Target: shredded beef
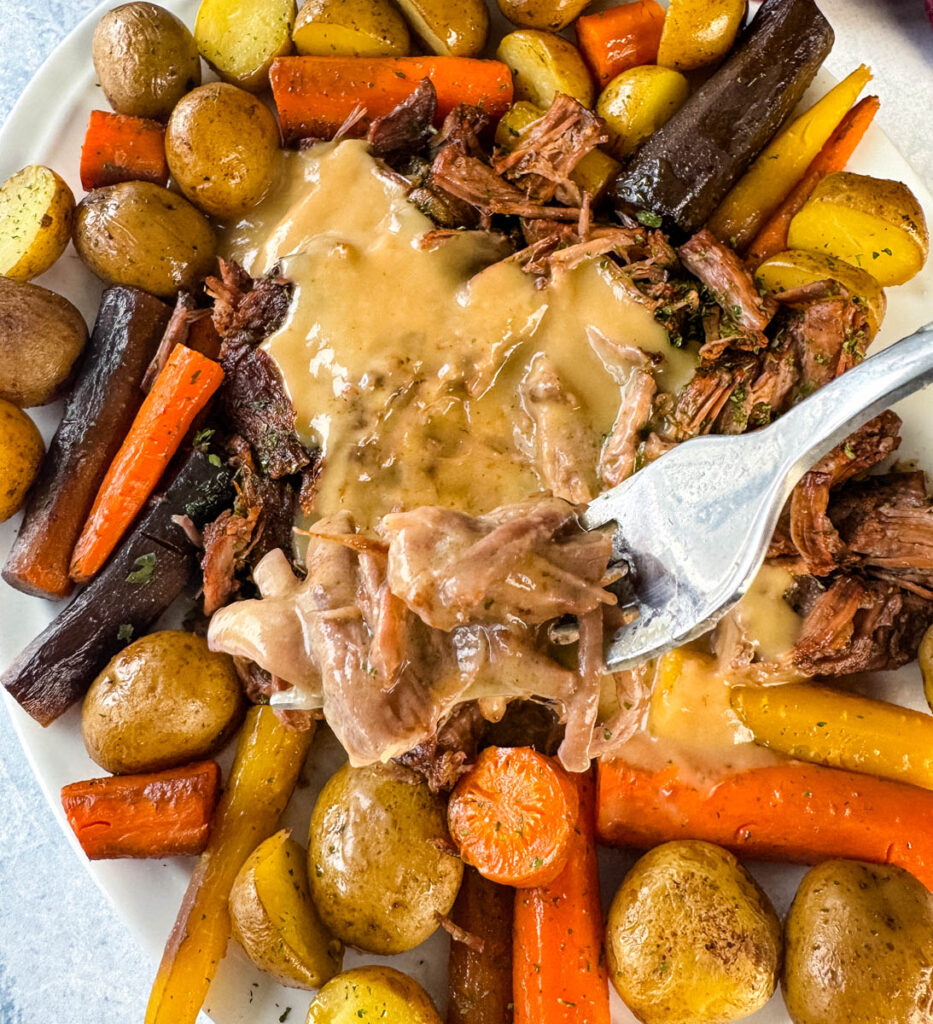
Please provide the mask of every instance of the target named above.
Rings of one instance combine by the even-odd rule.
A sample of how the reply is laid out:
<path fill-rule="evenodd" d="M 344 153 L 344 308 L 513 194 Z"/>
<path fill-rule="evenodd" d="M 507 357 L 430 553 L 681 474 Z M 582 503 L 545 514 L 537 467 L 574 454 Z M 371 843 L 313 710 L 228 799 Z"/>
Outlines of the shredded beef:
<path fill-rule="evenodd" d="M 424 78 L 419 83 L 414 92 L 387 114 L 372 121 L 368 129 L 367 140 L 372 154 L 394 164 L 412 156 L 422 150 L 433 134 L 432 128 L 437 106 L 437 94 L 429 78 Z"/>
<path fill-rule="evenodd" d="M 470 768 L 475 759 L 479 743 L 487 724 L 476 702 L 467 702 L 455 709 L 433 736 L 396 758 L 396 762 L 415 771 L 425 779 L 432 792 L 449 791 Z"/>

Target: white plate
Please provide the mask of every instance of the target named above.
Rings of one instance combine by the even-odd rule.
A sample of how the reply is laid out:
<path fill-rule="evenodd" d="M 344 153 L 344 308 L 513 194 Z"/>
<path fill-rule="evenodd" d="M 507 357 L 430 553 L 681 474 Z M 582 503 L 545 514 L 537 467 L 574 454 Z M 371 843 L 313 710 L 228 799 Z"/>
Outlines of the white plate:
<path fill-rule="evenodd" d="M 3 695 L 26 754 L 57 819 L 95 881 L 124 916 L 155 964 L 174 920 L 191 865 L 188 861 L 148 862 L 119 861 L 90 864 L 83 857 L 61 811 L 58 792 L 63 784 L 101 774 L 87 756 L 80 735 L 77 707 L 46 730 L 37 724 L 3 691 Z M 113 4 L 108 0 L 93 12 L 58 46 L 29 85 L 0 132 L 0 180 L 27 163 L 44 163 L 61 173 L 79 197 L 82 193 L 78 177 L 79 156 L 89 110 L 107 106 L 95 80 L 90 54 L 93 29 L 100 15 Z M 303 1022 L 308 994 L 281 988 L 254 970 L 234 942 L 210 992 L 206 1007 L 217 1024 L 246 1024 L 277 1020 L 285 1006 L 294 1008 L 290 1021 Z M 4 666 L 56 615 L 56 605 L 28 597 L 0 583 L 0 666 Z M 883 347 L 933 318 L 933 264 L 906 286 L 888 290 L 888 311 L 878 344 Z M 853 170 L 904 181 L 920 199 L 929 220 L 933 221 L 933 197 L 878 128 L 872 128 L 851 164 Z M 403 957 L 346 956 L 346 965 L 387 960 L 421 980 L 443 1008 L 445 1002 L 446 940 L 442 933 Z M 39 282 L 71 298 L 92 325 L 101 288 L 71 250 Z M 933 469 L 930 392 L 917 394 L 896 408 L 904 420 L 904 441 L 899 456 Z M 340 756 L 330 736 L 316 745 L 308 766 L 306 783 L 287 814 L 296 836 L 304 840 L 313 794 Z M 783 915 L 803 870 L 776 865 L 750 865 Z M 924 708 L 918 672 L 910 668 L 876 679 L 877 692 L 902 703 Z M 604 849 L 601 853 L 604 896 L 609 899 L 634 855 Z M 752 1019 L 758 1024 L 784 1024 L 789 1020 L 778 995 Z M 60 410 L 55 406 L 31 411 L 47 441 L 53 433 Z M 163 0 L 163 4 L 192 26 L 198 5 L 196 0 Z M 5 558 L 19 520 L 0 526 L 0 558 Z M 614 1022 L 635 1020 L 614 996 Z M 832 79 L 821 74 L 817 91 L 823 92 Z"/>

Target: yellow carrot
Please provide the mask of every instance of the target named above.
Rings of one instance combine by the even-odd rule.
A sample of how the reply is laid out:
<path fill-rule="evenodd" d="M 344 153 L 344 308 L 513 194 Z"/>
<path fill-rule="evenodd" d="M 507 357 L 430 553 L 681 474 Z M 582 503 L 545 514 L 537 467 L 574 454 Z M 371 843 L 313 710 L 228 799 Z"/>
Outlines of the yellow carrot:
<path fill-rule="evenodd" d="M 727 195 L 706 226 L 721 240 L 730 244 L 739 251 L 743 251 L 755 236 L 762 225 L 799 181 L 871 77 L 871 70 L 863 64 L 779 133 L 765 148 Z"/>

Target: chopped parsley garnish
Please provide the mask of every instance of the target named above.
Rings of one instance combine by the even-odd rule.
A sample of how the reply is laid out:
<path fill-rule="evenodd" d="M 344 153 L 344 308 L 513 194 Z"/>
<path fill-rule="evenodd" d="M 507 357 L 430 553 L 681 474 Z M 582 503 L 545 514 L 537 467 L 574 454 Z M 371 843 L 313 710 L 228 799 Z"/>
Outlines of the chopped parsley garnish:
<path fill-rule="evenodd" d="M 138 557 L 133 561 L 134 569 L 130 572 L 126 578 L 127 582 L 146 584 L 150 582 L 157 562 L 157 557 L 155 552 L 149 552 Z"/>
<path fill-rule="evenodd" d="M 660 228 L 662 224 L 662 220 L 661 216 L 654 212 L 649 210 L 641 210 L 636 213 L 636 220 L 643 225 L 652 228 Z"/>

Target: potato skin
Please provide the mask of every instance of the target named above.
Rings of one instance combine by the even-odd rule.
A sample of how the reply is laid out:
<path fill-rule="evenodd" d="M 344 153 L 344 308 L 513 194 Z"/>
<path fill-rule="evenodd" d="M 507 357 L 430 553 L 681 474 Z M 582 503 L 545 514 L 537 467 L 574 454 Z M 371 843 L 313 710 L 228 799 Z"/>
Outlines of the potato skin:
<path fill-rule="evenodd" d="M 280 139 L 278 127 L 272 112 L 255 96 L 230 84 L 216 82 L 194 89 L 177 104 L 168 123 L 165 140 L 167 160 L 173 177 L 187 198 L 204 212 L 223 220 L 232 219 L 260 201 L 268 191 L 274 176 Z"/>
<path fill-rule="evenodd" d="M 485 45 L 489 27 L 489 14 L 485 0 L 398 0 L 398 4 L 413 31 L 421 40 L 429 52 L 444 56 L 477 56 Z"/>
<path fill-rule="evenodd" d="M 188 200 L 153 183 L 133 181 L 100 188 L 87 195 L 78 207 L 73 241 L 80 257 L 90 270 L 107 283 L 136 287 L 163 298 L 172 298 L 179 289 L 190 289 L 215 268 L 216 240 L 209 222 Z"/>
<path fill-rule="evenodd" d="M 27 493 L 36 477 L 45 452 L 43 440 L 36 426 L 26 413 L 10 402 L 0 399 L 0 497 L 0 522 L 4 522 L 17 512 L 23 504 Z"/>
<path fill-rule="evenodd" d="M 918 653 L 918 660 L 921 671 L 926 699 L 929 706 L 933 711 L 933 625 L 927 629 L 921 642 Z"/>
<path fill-rule="evenodd" d="M 59 259 L 69 242 L 74 222 L 75 200 L 70 187 L 57 173 L 43 166 L 29 165 L 10 177 L 0 188 L 0 274 L 15 280 L 26 281 L 45 272 Z"/>
<path fill-rule="evenodd" d="M 306 1024 L 356 1024 L 360 1021 L 384 1020 L 402 1024 L 441 1024 L 441 1020 L 430 998 L 421 986 L 408 976 L 390 967 L 372 965 L 352 969 L 337 976 L 320 990 L 310 1005 Z"/>
<path fill-rule="evenodd" d="M 747 0 L 671 0 L 664 22 L 657 58 L 657 64 L 681 71 L 691 70 L 718 62 L 728 53 L 744 20 L 747 7 Z"/>
<path fill-rule="evenodd" d="M 201 82 L 200 60 L 193 36 L 180 20 L 164 8 L 145 2 L 131 2 L 110 10 L 101 19 L 95 31 L 92 50 L 94 66 L 102 88 L 113 109 L 122 114 L 165 120 L 181 97 Z"/>
<path fill-rule="evenodd" d="M 0 398 L 24 408 L 46 404 L 58 397 L 69 378 L 73 367 L 87 340 L 87 327 L 81 314 L 66 298 L 40 286 L 0 277 Z"/>
<path fill-rule="evenodd" d="M 587 108 L 593 105 L 594 89 L 591 75 L 578 49 L 566 39 L 552 33 L 529 29 L 520 29 L 503 37 L 496 52 L 496 58 L 506 64 L 513 73 L 515 99 L 528 101 L 546 111 L 557 93 L 562 92 L 576 99 Z"/>
<path fill-rule="evenodd" d="M 140 638 L 115 655 L 92 684 L 84 700 L 82 712 L 82 735 L 89 755 L 100 766 L 113 774 L 157 771 L 210 756 L 223 744 L 240 722 L 245 706 L 239 682 L 230 657 L 210 651 L 204 638 L 182 631 L 160 631 Z"/>
<path fill-rule="evenodd" d="M 302 55 L 321 56 L 404 56 L 410 53 L 410 38 L 406 23 L 396 9 L 386 0 L 307 0 L 299 9 L 292 35 L 296 50 Z"/>
<path fill-rule="evenodd" d="M 330 778 L 319 794 L 311 819 L 309 850 L 309 876 L 313 899 L 326 926 L 341 940 L 373 953 L 388 954 L 402 952 L 419 944 L 437 929 L 436 913 L 450 913 L 462 880 L 463 865 L 459 858 L 440 851 L 438 844 L 450 843 L 443 802 L 429 791 L 427 785 L 392 766 L 376 765 L 357 769 L 345 765 Z"/>
<path fill-rule="evenodd" d="M 558 32 L 569 25 L 587 7 L 590 0 L 497 0 L 499 10 L 511 22 L 522 27 Z"/>
<path fill-rule="evenodd" d="M 199 52 L 223 80 L 257 93 L 269 85 L 269 69 L 273 60 L 292 51 L 291 35 L 296 13 L 294 0 L 201 0 L 195 24 L 194 35 Z"/>
<path fill-rule="evenodd" d="M 795 1024 L 919 1024 L 928 1020 L 933 1000 L 933 979 L 929 970 L 933 959 L 933 895 L 908 872 L 892 865 L 878 865 L 855 861 L 837 860 L 825 862 L 810 870 L 800 884 L 785 925 L 786 954 L 782 986 L 788 1012 Z"/>
<path fill-rule="evenodd" d="M 698 841 L 678 841 L 660 845 L 643 856 L 627 874 L 613 900 L 607 920 L 607 953 L 611 980 L 625 1003 L 646 1024 L 723 1024 L 747 1016 L 765 1004 L 775 988 L 781 953 L 781 928 L 770 901 L 732 854 L 712 844 Z"/>
<path fill-rule="evenodd" d="M 657 66 L 645 65 L 626 70 L 610 81 L 598 98 L 596 110 L 606 123 L 610 138 L 610 148 L 616 157 L 625 158 L 670 118 L 685 102 L 689 93 L 688 82 L 679 72 Z"/>

